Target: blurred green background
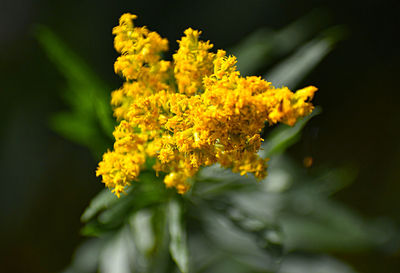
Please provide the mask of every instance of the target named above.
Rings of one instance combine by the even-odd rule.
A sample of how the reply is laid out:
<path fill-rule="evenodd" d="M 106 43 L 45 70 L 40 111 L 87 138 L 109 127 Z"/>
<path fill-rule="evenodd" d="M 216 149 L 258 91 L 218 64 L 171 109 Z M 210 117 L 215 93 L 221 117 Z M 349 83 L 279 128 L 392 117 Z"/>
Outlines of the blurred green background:
<path fill-rule="evenodd" d="M 377 222 L 400 234 L 400 182 L 400 128 L 398 76 L 400 72 L 398 21 L 399 3 L 395 1 L 306 1 L 273 0 L 221 1 L 217 0 L 191 1 L 70 1 L 29 0 L 18 1 L 2 0 L 0 4 L 0 107 L 1 111 L 0 144 L 1 191 L 0 204 L 0 266 L 2 272 L 57 272 L 66 267 L 76 246 L 84 239 L 79 235 L 80 215 L 91 199 L 103 186 L 95 175 L 97 160 L 88 149 L 63 138 L 50 129 L 50 117 L 55 113 L 69 109 L 61 94 L 66 90 L 67 80 L 49 59 L 33 34 L 39 25 L 47 26 L 89 66 L 110 91 L 119 87 L 122 81 L 113 71 L 113 63 L 117 55 L 113 48 L 112 28 L 122 13 L 131 12 L 139 16 L 138 25 L 146 25 L 170 40 L 171 51 L 177 50 L 175 40 L 180 38 L 184 29 L 190 26 L 203 31 L 202 39 L 209 40 L 218 48 L 238 49 L 237 44 L 259 28 L 279 32 L 300 18 L 311 16 L 311 23 L 278 39 L 277 56 L 282 51 L 281 59 L 296 50 L 284 47 L 301 32 L 306 42 L 326 28 L 339 25 L 346 30 L 346 35 L 316 68 L 301 81 L 300 87 L 312 84 L 320 88 L 313 102 L 323 108 L 323 113 L 312 119 L 304 129 L 300 142 L 289 149 L 288 153 L 294 161 L 301 165 L 305 157 L 313 157 L 313 166 L 302 171 L 311 174 L 322 168 L 351 166 L 357 173 L 353 183 L 333 195 L 333 199 L 349 207 L 364 218 Z M 359 272 L 400 272 L 400 253 L 396 247 L 398 242 L 393 242 L 393 246 L 387 246 L 383 249 L 366 249 L 344 253 L 329 249 L 325 252 L 341 259 Z M 263 65 L 250 73 L 263 75 L 278 59 L 259 60 Z"/>

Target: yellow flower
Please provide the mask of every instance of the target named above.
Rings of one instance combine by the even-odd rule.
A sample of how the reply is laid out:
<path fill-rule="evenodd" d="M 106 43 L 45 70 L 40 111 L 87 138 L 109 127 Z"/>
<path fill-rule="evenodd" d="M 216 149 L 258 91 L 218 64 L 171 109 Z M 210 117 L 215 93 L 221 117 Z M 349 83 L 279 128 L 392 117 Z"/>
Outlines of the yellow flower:
<path fill-rule="evenodd" d="M 115 139 L 114 150 L 105 153 L 96 173 L 101 175 L 106 186 L 119 196 L 132 181 L 137 180 L 147 158 L 151 157 L 156 159 L 153 169 L 158 173 L 165 173 L 164 182 L 167 187 L 173 187 L 181 194 L 185 193 L 190 187 L 189 179 L 195 175 L 201 167 L 208 166 L 217 163 L 243 175 L 251 173 L 259 180 L 267 175 L 267 159 L 260 158 L 257 154 L 263 141 L 259 135 L 266 123 L 272 124 L 280 122 L 292 125 L 300 118 L 312 112 L 314 106 L 309 102 L 317 88 L 310 86 L 293 93 L 286 87 L 276 88 L 266 81 L 256 76 L 242 77 L 236 67 L 236 57 L 226 55 L 226 51 L 209 52 L 214 45 L 199 39 L 202 32 L 188 28 L 179 42 L 179 48 L 173 56 L 173 63 L 161 59 L 161 52 L 168 50 L 168 42 L 155 32 L 151 32 L 144 27 L 135 27 L 132 20 L 136 19 L 135 15 L 125 14 L 120 17 L 120 24 L 112 30 L 115 35 L 115 48 L 122 55 L 115 61 L 115 71 L 123 76 L 126 81 L 121 88 L 113 92 L 111 103 L 114 107 L 114 114 L 120 123 L 116 128 L 114 134 Z"/>
<path fill-rule="evenodd" d="M 210 75 L 213 70 L 214 53 L 207 52 L 214 46 L 208 42 L 198 41 L 201 32 L 190 28 L 184 31 L 185 36 L 179 41 L 179 50 L 173 55 L 174 63 L 174 72 L 179 92 L 184 93 L 189 96 L 202 92 L 203 90 L 202 82 L 204 77 Z"/>

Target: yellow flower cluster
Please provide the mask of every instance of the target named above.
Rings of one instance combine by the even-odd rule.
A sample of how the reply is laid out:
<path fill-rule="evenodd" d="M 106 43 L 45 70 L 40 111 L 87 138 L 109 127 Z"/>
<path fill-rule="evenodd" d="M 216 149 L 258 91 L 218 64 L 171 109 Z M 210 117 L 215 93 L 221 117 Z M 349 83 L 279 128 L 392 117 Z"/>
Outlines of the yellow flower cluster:
<path fill-rule="evenodd" d="M 165 173 L 164 183 L 168 187 L 175 187 L 179 194 L 184 194 L 190 187 L 190 178 L 194 176 L 202 166 L 208 166 L 217 163 L 243 175 L 251 173 L 258 178 L 266 177 L 267 160 L 259 157 L 257 153 L 260 148 L 262 140 L 260 133 L 266 122 L 273 124 L 279 122 L 293 125 L 298 118 L 309 114 L 314 106 L 309 102 L 317 88 L 310 86 L 293 93 L 287 87 L 275 88 L 268 82 L 258 77 L 241 77 L 235 66 L 237 58 L 227 55 L 225 51 L 210 52 L 213 44 L 199 40 L 201 32 L 189 28 L 184 32 L 185 36 L 179 41 L 179 48 L 173 56 L 173 62 L 161 60 L 161 53 L 168 50 L 168 41 L 155 32 L 151 32 L 145 27 L 134 27 L 133 22 L 135 15 L 125 14 L 121 16 L 119 25 L 112 30 L 115 35 L 115 48 L 121 55 L 115 63 L 115 71 L 127 80 L 120 89 L 113 92 L 111 102 L 114 107 L 114 114 L 120 122 L 114 132 L 115 141 L 114 150 L 105 153 L 96 174 L 103 177 L 103 181 L 118 197 L 133 180 L 136 180 L 148 157 L 157 159 L 153 167 L 155 171 Z"/>

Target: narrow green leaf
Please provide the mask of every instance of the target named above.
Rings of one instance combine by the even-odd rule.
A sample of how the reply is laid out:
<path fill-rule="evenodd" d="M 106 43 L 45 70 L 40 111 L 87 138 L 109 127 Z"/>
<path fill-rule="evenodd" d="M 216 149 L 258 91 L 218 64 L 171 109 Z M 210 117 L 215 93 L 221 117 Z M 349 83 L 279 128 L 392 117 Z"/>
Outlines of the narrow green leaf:
<path fill-rule="evenodd" d="M 173 259 L 182 273 L 187 273 L 189 266 L 188 250 L 186 238 L 186 231 L 184 227 L 182 216 L 182 205 L 175 200 L 171 200 L 168 205 L 168 217 L 170 240 L 170 246 L 169 244 L 170 253 Z"/>
<path fill-rule="evenodd" d="M 285 257 L 285 258 L 282 262 L 279 272 L 282 273 L 305 273 L 303 272 L 312 273 L 358 273 L 348 265 L 333 257 L 331 257 L 325 254 L 318 254 L 310 255 L 309 253 L 305 254 L 297 253 L 291 253 Z"/>
<path fill-rule="evenodd" d="M 201 208 L 196 209 L 196 213 L 201 216 L 202 226 L 204 227 L 206 235 L 203 239 L 211 241 L 205 242 L 208 247 L 211 245 L 214 247 L 203 254 L 203 260 L 208 260 L 213 263 L 219 264 L 221 259 L 223 260 L 230 258 L 240 260 L 251 259 L 262 267 L 250 265 L 248 270 L 241 272 L 277 272 L 275 263 L 269 251 L 265 251 L 263 244 L 263 240 L 252 232 L 246 231 L 234 223 L 230 217 L 227 217 L 229 212 L 219 211 L 214 208 L 209 208 L 204 204 Z M 223 254 L 225 257 L 218 260 L 211 259 L 219 254 Z M 202 272 L 220 272 L 218 271 L 214 271 L 208 268 Z M 198 258 L 194 257 L 194 261 L 198 263 Z M 236 209 L 232 207 L 231 210 Z M 190 248 L 194 249 L 195 247 Z"/>
<path fill-rule="evenodd" d="M 149 209 L 143 209 L 131 215 L 129 219 L 129 223 L 130 229 L 138 250 L 144 259 L 148 253 L 149 254 L 154 247 L 155 241 L 155 236 L 152 224 L 152 219 L 154 215 L 154 211 Z"/>
<path fill-rule="evenodd" d="M 294 89 L 306 75 L 333 49 L 334 45 L 344 37 L 346 33 L 344 27 L 338 26 L 327 30 L 320 37 L 316 38 L 302 46 L 297 51 L 266 74 L 265 77 L 267 80 L 272 82 L 274 86 L 280 86 L 284 85 Z"/>
<path fill-rule="evenodd" d="M 129 273 L 133 272 L 133 269 L 137 267 L 136 260 L 136 247 L 132 237 L 128 228 L 125 226 L 108 238 L 108 239 L 100 254 L 99 267 L 99 273 Z"/>
<path fill-rule="evenodd" d="M 304 16 L 280 30 L 276 31 L 268 29 L 260 29 L 252 33 L 238 44 L 230 51 L 238 58 L 238 66 L 242 75 L 248 75 L 253 73 L 269 64 L 278 58 L 288 54 L 310 38 L 316 32 L 326 25 L 327 17 L 322 10 L 315 10 Z"/>
<path fill-rule="evenodd" d="M 168 268 L 172 267 L 171 266 L 171 261 L 169 249 L 170 239 L 169 233 L 168 218 L 168 206 L 166 206 L 167 202 L 165 202 L 157 206 L 153 207 L 152 227 L 152 229 L 154 232 L 154 248 L 151 254 L 149 270 L 148 268 L 147 272 L 155 273 L 162 273 L 169 272 Z M 175 270 L 176 273 L 179 270 Z"/>
<path fill-rule="evenodd" d="M 96 158 L 100 158 L 102 154 L 107 148 L 109 145 L 109 141 L 104 134 L 99 133 L 96 127 L 94 127 L 92 121 L 83 115 L 79 115 L 75 112 L 59 112 L 51 116 L 49 120 L 49 125 L 53 130 L 69 140 L 84 146 L 88 147 Z"/>
<path fill-rule="evenodd" d="M 45 26 L 36 26 L 35 33 L 38 40 L 40 44 L 45 50 L 49 57 L 53 62 L 62 74 L 67 77 L 67 79 L 82 83 L 91 83 L 94 79 L 97 83 L 98 80 L 96 76 L 90 69 L 72 50 L 67 47 L 55 33 Z"/>
<path fill-rule="evenodd" d="M 301 119 L 292 127 L 287 125 L 281 124 L 268 135 L 262 146 L 262 149 L 259 154 L 263 157 L 269 157 L 274 154 L 282 153 L 284 151 L 290 146 L 297 142 L 300 137 L 301 131 L 310 119 L 317 115 L 321 113 L 321 107 L 316 107 L 311 114 Z"/>
<path fill-rule="evenodd" d="M 84 235 L 97 236 L 119 228 L 127 222 L 128 222 L 132 214 L 144 208 L 152 207 L 165 202 L 169 191 L 166 191 L 164 185 L 161 181 L 162 178 L 155 176 L 154 172 L 149 172 L 143 171 L 139 177 L 139 181 L 132 184 L 120 198 L 118 198 L 111 193 L 109 189 L 105 189 L 95 197 L 90 205 L 85 211 L 81 218 L 83 222 L 88 222 L 81 231 Z"/>
<path fill-rule="evenodd" d="M 97 238 L 93 238 L 83 242 L 76 250 L 72 258 L 71 264 L 64 270 L 60 273 L 85 273 L 96 272 L 98 265 L 100 257 L 101 252 L 104 246 L 104 241 Z"/>
<path fill-rule="evenodd" d="M 109 207 L 118 201 L 118 198 L 112 193 L 111 193 L 109 189 L 104 189 L 92 199 L 89 205 L 85 210 L 82 216 L 81 217 L 81 221 L 86 222 L 93 218 L 98 212 Z"/>
<path fill-rule="evenodd" d="M 53 115 L 50 119 L 50 124 L 53 130 L 54 130 L 65 137 L 75 142 L 82 144 L 87 144 L 88 140 L 91 140 L 95 135 L 95 131 L 90 125 L 90 121 L 85 119 L 81 119 L 75 115 L 69 112 L 60 112 Z"/>
<path fill-rule="evenodd" d="M 281 221 L 285 235 L 285 245 L 288 249 L 292 250 L 329 251 L 356 252 L 373 248 L 377 244 L 370 227 L 356 214 L 347 208 L 328 199 L 323 199 L 313 196 L 306 200 L 306 198 L 298 195 L 296 205 L 304 210 L 308 209 L 308 214 L 294 211 L 283 213 Z M 307 204 L 310 208 L 306 208 Z"/>
<path fill-rule="evenodd" d="M 44 26 L 37 26 L 35 33 L 38 40 L 50 59 L 66 79 L 68 87 L 64 92 L 63 97 L 71 109 L 71 113 L 78 119 L 83 119 L 87 121 L 87 126 L 96 131 L 97 136 L 102 135 L 112 139 L 111 134 L 114 128 L 114 123 L 111 108 L 109 102 L 109 88 L 101 80 L 89 67 L 84 61 L 80 58 L 67 46 L 48 28 Z"/>

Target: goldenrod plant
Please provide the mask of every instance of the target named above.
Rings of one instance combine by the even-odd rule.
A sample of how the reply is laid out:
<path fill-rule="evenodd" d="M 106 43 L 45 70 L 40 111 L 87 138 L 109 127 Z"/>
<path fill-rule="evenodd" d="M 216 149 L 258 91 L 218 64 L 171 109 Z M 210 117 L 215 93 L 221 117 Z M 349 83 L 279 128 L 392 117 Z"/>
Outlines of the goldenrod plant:
<path fill-rule="evenodd" d="M 118 26 L 113 29 L 115 48 L 120 55 L 113 66 L 124 82 L 114 92 L 46 27 L 37 28 L 37 37 L 49 56 L 67 79 L 68 89 L 63 92 L 71 111 L 55 114 L 50 121 L 52 128 L 67 138 L 89 148 L 99 163 L 96 173 L 107 188 L 93 198 L 81 218 L 84 225 L 82 234 L 90 237 L 76 251 L 71 264 L 63 273 L 81 272 L 121 273 L 206 272 L 276 272 L 287 273 L 306 272 L 355 273 L 354 269 L 328 254 L 353 252 L 361 249 L 380 248 L 391 240 L 393 234 L 366 220 L 331 199 L 331 195 L 350 184 L 358 172 L 353 166 L 325 168 L 311 175 L 285 154 L 285 150 L 297 141 L 308 121 L 322 111 L 311 103 L 317 87 L 307 86 L 292 92 L 306 75 L 323 59 L 343 36 L 343 27 L 333 27 L 317 34 L 312 16 L 307 16 L 280 31 L 257 31 L 231 50 L 213 50 L 214 45 L 201 39 L 201 31 L 188 28 L 178 42 L 179 46 L 169 59 L 162 59 L 168 52 L 168 40 L 144 27 L 135 26 L 136 15 L 126 13 L 121 16 Z M 275 63 L 282 57 L 286 58 L 268 71 L 265 77 L 247 75 L 265 65 Z M 313 163 L 308 157 L 308 168 Z"/>
<path fill-rule="evenodd" d="M 179 41 L 179 48 L 173 56 L 173 62 L 162 60 L 160 54 L 168 49 L 168 41 L 155 32 L 151 32 L 145 27 L 135 27 L 133 23 L 136 15 L 125 14 L 120 17 L 120 24 L 112 31 L 116 35 L 114 43 L 116 50 L 122 54 L 115 63 L 115 71 L 121 74 L 126 81 L 122 88 L 113 92 L 111 101 L 114 107 L 114 114 L 120 122 L 114 132 L 115 141 L 114 150 L 106 153 L 97 171 L 97 175 L 102 175 L 104 183 L 119 197 L 121 192 L 138 177 L 145 164 L 147 158 L 156 158 L 153 168 L 157 173 L 165 173 L 164 184 L 168 187 L 175 187 L 180 194 L 187 192 L 191 185 L 188 181 L 203 167 L 218 163 L 223 167 L 231 167 L 233 172 L 238 172 L 242 175 L 249 173 L 260 179 L 266 177 L 267 160 L 256 154 L 260 150 L 262 139 L 260 134 L 266 123 L 273 124 L 279 122 L 294 125 L 298 118 L 303 117 L 311 113 L 313 106 L 310 102 L 317 88 L 310 86 L 293 93 L 286 87 L 276 88 L 266 81 L 257 76 L 241 77 L 236 67 L 236 57 L 228 56 L 224 50 L 219 50 L 215 53 L 210 51 L 213 46 L 209 41 L 205 42 L 200 40 L 200 32 L 190 28 L 184 31 L 185 36 Z"/>

